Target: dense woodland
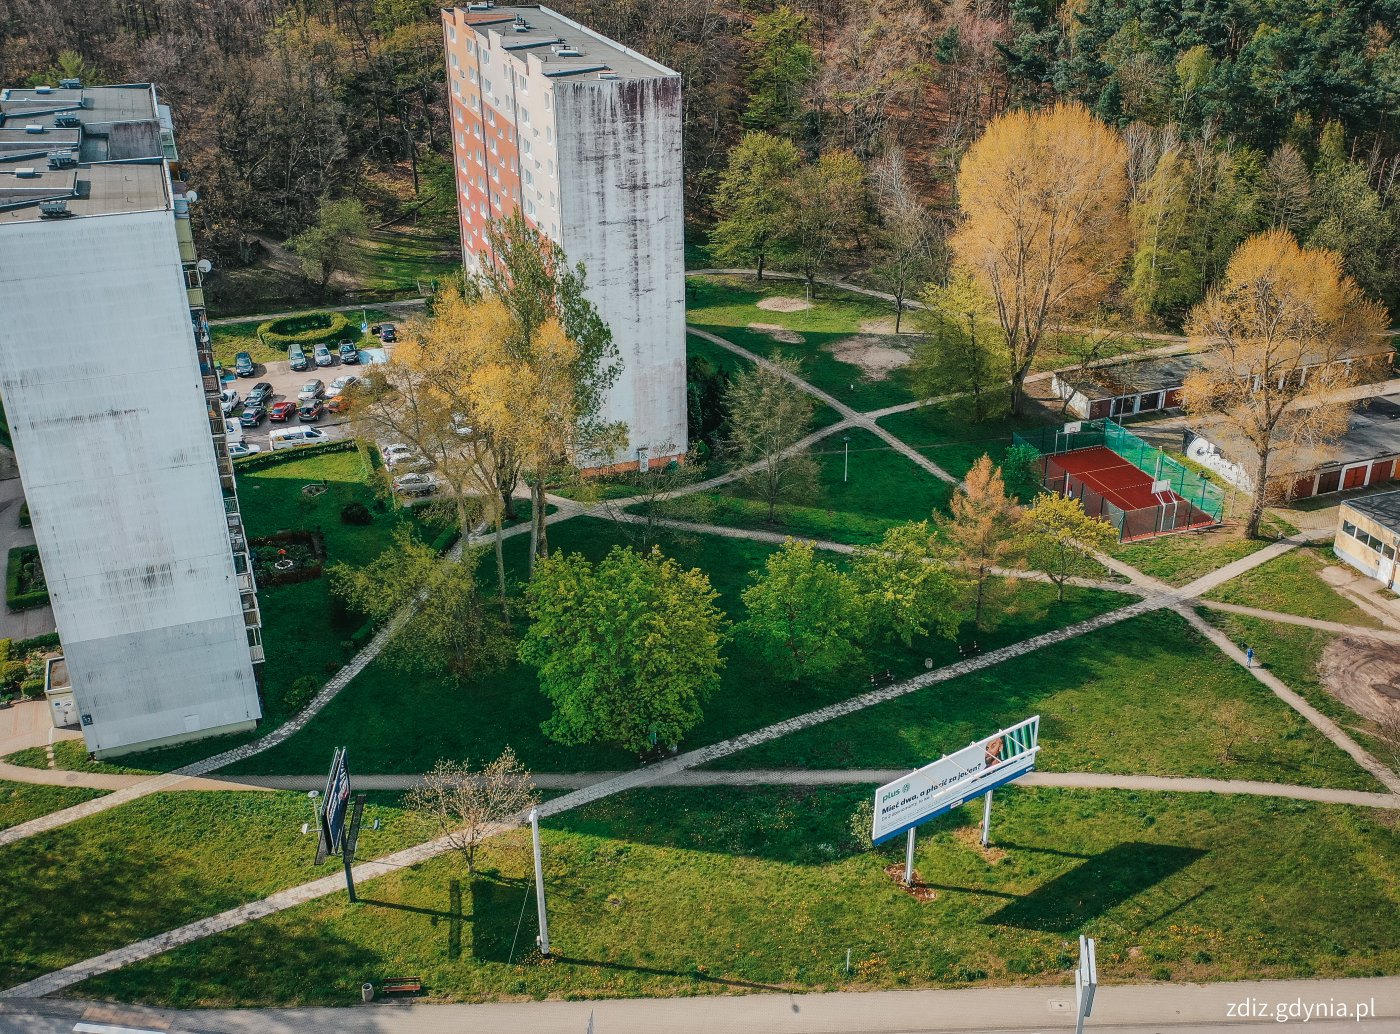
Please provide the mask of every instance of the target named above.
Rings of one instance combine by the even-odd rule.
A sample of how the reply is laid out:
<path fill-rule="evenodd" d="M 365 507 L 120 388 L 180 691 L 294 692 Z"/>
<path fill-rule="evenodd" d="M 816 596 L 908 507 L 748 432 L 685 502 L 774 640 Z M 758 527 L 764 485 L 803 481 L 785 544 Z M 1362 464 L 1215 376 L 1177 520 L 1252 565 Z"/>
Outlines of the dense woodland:
<path fill-rule="evenodd" d="M 991 119 L 1006 109 L 1076 99 L 1122 133 L 1128 145 L 1133 245 L 1110 305 L 1139 321 L 1175 327 L 1221 273 L 1235 246 L 1251 233 L 1283 225 L 1305 243 L 1334 247 L 1365 291 L 1400 308 L 1400 0 L 912 0 L 904 5 L 798 0 L 786 6 L 725 0 L 557 0 L 554 6 L 672 66 L 684 75 L 688 206 L 698 243 L 734 198 L 732 151 L 749 132 L 762 131 L 778 141 L 802 190 L 851 199 L 856 207 L 833 225 L 803 226 L 806 242 L 774 250 L 773 262 L 811 274 L 854 271 L 888 283 L 945 276 L 942 243 L 958 222 L 955 175 L 962 156 Z M 186 174 L 205 197 L 197 212 L 204 251 L 225 267 L 257 261 L 262 242 L 283 242 L 315 223 L 323 198 L 358 197 L 377 223 L 399 218 L 440 225 L 450 237 L 454 210 L 437 5 L 416 0 L 96 0 L 0 0 L 0 82 L 15 83 L 75 74 L 92 83 L 156 80 L 175 109 Z M 913 233 L 923 258 L 911 268 L 896 260 Z"/>

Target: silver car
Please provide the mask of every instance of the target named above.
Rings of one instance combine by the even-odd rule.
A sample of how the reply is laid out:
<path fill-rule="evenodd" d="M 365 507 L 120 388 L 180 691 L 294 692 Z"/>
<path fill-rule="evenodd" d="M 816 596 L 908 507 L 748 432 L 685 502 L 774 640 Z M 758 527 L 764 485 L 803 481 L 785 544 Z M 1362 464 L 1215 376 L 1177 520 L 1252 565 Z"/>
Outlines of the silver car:
<path fill-rule="evenodd" d="M 304 402 L 309 400 L 323 397 L 325 387 L 323 381 L 319 379 L 312 379 L 304 384 L 297 396 L 298 403 Z"/>

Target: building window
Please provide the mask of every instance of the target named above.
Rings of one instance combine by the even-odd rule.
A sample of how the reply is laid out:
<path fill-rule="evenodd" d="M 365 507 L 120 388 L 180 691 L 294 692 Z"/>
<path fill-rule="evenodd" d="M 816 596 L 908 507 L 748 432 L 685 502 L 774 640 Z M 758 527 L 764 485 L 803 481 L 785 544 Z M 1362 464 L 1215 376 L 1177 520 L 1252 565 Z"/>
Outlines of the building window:
<path fill-rule="evenodd" d="M 551 110 L 552 106 L 552 97 L 550 93 L 546 92 L 544 96 L 544 107 L 546 111 Z"/>
<path fill-rule="evenodd" d="M 555 194 L 551 191 L 548 195 L 549 200 L 549 204 L 551 208 L 555 207 L 556 203 Z"/>
<path fill-rule="evenodd" d="M 479 50 L 479 57 L 482 65 L 489 65 L 489 49 L 482 47 Z"/>
<path fill-rule="evenodd" d="M 489 142 L 489 147 L 490 151 L 494 154 L 498 152 L 497 140 L 493 137 Z"/>
<path fill-rule="evenodd" d="M 513 173 L 517 171 L 517 166 L 515 158 L 511 157 L 509 160 L 510 169 Z"/>
<path fill-rule="evenodd" d="M 530 115 L 528 109 L 522 109 L 522 120 L 526 126 L 530 125 Z"/>
<path fill-rule="evenodd" d="M 479 83 L 479 78 L 475 68 L 471 68 L 469 71 L 469 76 L 471 83 L 475 85 Z"/>
<path fill-rule="evenodd" d="M 488 109 L 486 112 L 486 120 L 488 124 L 494 126 L 495 124 L 495 120 L 494 111 Z M 489 84 L 487 88 L 489 91 Z"/>
<path fill-rule="evenodd" d="M 474 123 L 472 127 L 473 135 L 478 139 L 482 139 L 482 132 L 479 123 Z"/>
<path fill-rule="evenodd" d="M 551 128 L 547 126 L 545 129 L 545 138 L 547 143 L 552 142 L 552 132 Z"/>
<path fill-rule="evenodd" d="M 460 84 L 458 80 L 453 80 L 452 85 L 454 95 L 460 98 L 461 96 Z"/>
<path fill-rule="evenodd" d="M 546 163 L 548 175 L 553 178 L 555 173 L 554 164 L 552 159 L 548 159 Z"/>
<path fill-rule="evenodd" d="M 524 172 L 524 180 L 527 185 L 533 185 L 533 175 L 527 168 Z"/>
<path fill-rule="evenodd" d="M 450 25 L 447 30 L 448 36 L 449 41 L 455 43 L 456 39 L 455 28 Z"/>

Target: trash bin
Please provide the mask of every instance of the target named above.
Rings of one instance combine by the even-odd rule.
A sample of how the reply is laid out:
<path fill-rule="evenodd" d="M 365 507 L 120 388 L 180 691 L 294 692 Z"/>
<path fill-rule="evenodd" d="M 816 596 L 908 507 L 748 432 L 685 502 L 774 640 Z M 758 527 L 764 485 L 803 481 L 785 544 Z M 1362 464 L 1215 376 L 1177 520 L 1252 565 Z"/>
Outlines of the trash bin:
<path fill-rule="evenodd" d="M 362 984 L 362 1000 L 367 1003 L 372 1001 L 374 996 L 374 987 L 372 983 L 367 982 Z"/>

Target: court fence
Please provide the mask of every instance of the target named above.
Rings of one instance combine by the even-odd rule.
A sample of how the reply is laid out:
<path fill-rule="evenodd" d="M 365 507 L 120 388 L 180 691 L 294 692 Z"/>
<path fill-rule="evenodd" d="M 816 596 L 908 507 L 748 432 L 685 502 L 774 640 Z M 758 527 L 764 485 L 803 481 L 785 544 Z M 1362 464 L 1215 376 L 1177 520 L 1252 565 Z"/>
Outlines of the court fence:
<path fill-rule="evenodd" d="M 1079 499 L 1088 515 L 1104 517 L 1119 530 L 1120 542 L 1217 525 L 1222 522 L 1225 506 L 1225 492 L 1199 472 L 1193 471 L 1160 449 L 1147 443 L 1111 419 L 1101 418 L 1018 433 L 1013 435 L 1014 444 L 1026 444 L 1039 451 L 1043 486 L 1050 491 Z M 1104 447 L 1137 469 L 1151 482 L 1153 504 L 1125 511 L 1052 458 L 1056 455 Z"/>

